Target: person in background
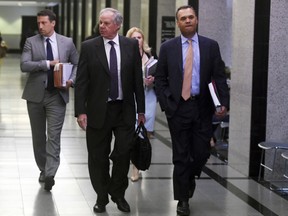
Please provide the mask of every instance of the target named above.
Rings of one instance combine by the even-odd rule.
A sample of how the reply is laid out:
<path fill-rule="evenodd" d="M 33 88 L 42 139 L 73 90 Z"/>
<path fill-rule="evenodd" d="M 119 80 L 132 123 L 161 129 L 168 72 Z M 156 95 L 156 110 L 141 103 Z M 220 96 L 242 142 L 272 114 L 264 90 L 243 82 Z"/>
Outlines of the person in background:
<path fill-rule="evenodd" d="M 0 33 L 0 64 L 2 60 L 1 59 L 5 57 L 7 52 L 8 48 L 6 43 L 3 39 L 1 32 Z"/>
<path fill-rule="evenodd" d="M 94 27 L 92 33 L 93 34 L 85 38 L 85 40 L 91 39 L 96 37 L 100 36 L 99 27 L 99 23 L 97 23 Z"/>
<path fill-rule="evenodd" d="M 145 100 L 141 64 L 141 57 L 139 53 L 138 41 L 118 34 L 122 24 L 123 18 L 119 11 L 112 8 L 105 8 L 100 11 L 99 22 L 99 28 L 101 36 L 83 42 L 81 46 L 80 58 L 78 67 L 75 91 L 75 114 L 78 123 L 81 128 L 86 131 L 86 136 L 88 152 L 88 166 L 91 183 L 97 195 L 96 203 L 93 208 L 94 212 L 99 213 L 106 211 L 106 206 L 109 202 L 109 194 L 111 197 L 112 201 L 116 203 L 119 210 L 125 212 L 130 212 L 130 207 L 125 198 L 125 192 L 129 184 L 128 175 L 130 164 L 130 152 L 133 145 L 135 131 L 136 111 L 138 115 L 138 123 L 142 122 L 145 123 Z M 111 147 L 112 135 L 114 135 L 114 141 L 113 150 Z M 110 171 L 110 159 L 113 163 L 111 173 Z"/>
<path fill-rule="evenodd" d="M 78 60 L 79 56 L 72 39 L 61 35 L 55 32 L 54 28 L 56 24 L 56 15 L 51 10 L 45 9 L 37 13 L 37 22 L 39 30 L 39 34 L 26 39 L 21 58 L 21 71 L 30 73 L 23 92 L 22 98 L 26 100 L 32 133 L 33 149 L 36 162 L 40 172 L 39 182 L 45 182 L 44 190 L 50 191 L 55 183 L 54 178 L 60 164 L 60 141 L 62 128 L 64 121 L 66 109 L 66 105 L 69 101 L 69 88 L 75 83 Z M 65 88 L 59 89 L 54 87 L 53 74 L 53 68 L 58 62 L 65 63 L 70 62 L 73 66 L 73 70 L 69 80 L 67 82 Z"/>
<path fill-rule="evenodd" d="M 154 131 L 154 126 L 156 114 L 156 109 L 157 101 L 156 94 L 154 88 L 154 76 L 145 74 L 145 67 L 151 57 L 157 58 L 156 54 L 152 55 L 151 48 L 145 40 L 144 38 L 144 34 L 142 30 L 136 27 L 131 27 L 127 32 L 126 37 L 133 38 L 137 40 L 138 40 L 139 46 L 139 50 L 142 60 L 142 65 L 143 77 L 145 93 L 145 111 L 146 109 L 145 115 L 146 119 L 145 126 L 147 130 L 148 138 L 152 138 Z M 133 165 L 132 166 L 132 173 L 130 178 L 132 182 L 140 180 L 139 179 L 139 175 L 140 173 L 138 169 Z"/>
<path fill-rule="evenodd" d="M 31 37 L 37 34 L 37 31 L 33 31 L 33 29 L 30 25 L 25 31 L 25 33 L 21 35 L 20 46 L 21 53 L 22 51 L 23 53 L 23 49 L 27 38 Z"/>
<path fill-rule="evenodd" d="M 176 14 L 176 20 L 178 28 L 180 29 L 181 35 L 165 42 L 161 45 L 155 79 L 155 87 L 158 100 L 162 110 L 165 111 L 172 140 L 173 162 L 174 166 L 173 175 L 173 181 L 174 199 L 178 201 L 177 208 L 177 215 L 190 215 L 189 203 L 189 199 L 192 198 L 196 185 L 195 180 L 195 176 L 200 176 L 203 167 L 207 161 L 210 155 L 210 140 L 212 136 L 212 117 L 213 113 L 220 117 L 225 116 L 229 103 L 229 96 L 224 69 L 224 63 L 221 58 L 219 46 L 217 42 L 213 40 L 199 35 L 196 31 L 198 23 L 198 19 L 195 11 L 192 6 L 186 5 L 178 8 Z M 213 80 L 215 81 L 222 105 L 221 110 L 216 112 L 209 90 L 208 85 Z"/>

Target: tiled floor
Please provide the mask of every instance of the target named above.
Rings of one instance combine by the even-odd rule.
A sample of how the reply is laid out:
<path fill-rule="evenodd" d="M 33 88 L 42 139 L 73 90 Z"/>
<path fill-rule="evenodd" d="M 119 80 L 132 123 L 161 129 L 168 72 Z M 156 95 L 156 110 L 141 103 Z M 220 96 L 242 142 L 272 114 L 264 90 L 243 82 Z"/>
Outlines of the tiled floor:
<path fill-rule="evenodd" d="M 39 172 L 34 162 L 30 128 L 25 101 L 21 99 L 22 90 L 27 76 L 19 71 L 19 55 L 10 53 L 2 62 L 0 66 L 0 216 L 91 216 L 95 215 L 92 210 L 96 197 L 89 180 L 87 165 L 87 154 L 85 140 L 85 134 L 76 124 L 73 111 L 73 96 L 67 108 L 67 114 L 62 135 L 62 143 L 61 164 L 55 180 L 56 184 L 50 193 L 45 191 L 42 185 L 38 183 Z M 233 216 L 288 215 L 288 205 L 287 196 L 281 196 L 271 191 L 255 181 L 242 175 L 214 156 L 211 156 L 200 179 L 196 181 L 197 185 L 194 197 L 190 201 L 191 216 Z M 126 194 L 126 199 L 131 205 L 131 214 L 124 214 L 117 209 L 115 204 L 111 201 L 107 206 L 107 212 L 97 215 L 110 216 L 126 215 L 139 216 L 175 216 L 177 202 L 173 200 L 172 185 L 171 143 L 164 115 L 160 111 L 157 116 L 155 137 L 152 141 L 153 148 L 152 165 L 148 171 L 142 173 L 142 180 L 130 184 Z"/>

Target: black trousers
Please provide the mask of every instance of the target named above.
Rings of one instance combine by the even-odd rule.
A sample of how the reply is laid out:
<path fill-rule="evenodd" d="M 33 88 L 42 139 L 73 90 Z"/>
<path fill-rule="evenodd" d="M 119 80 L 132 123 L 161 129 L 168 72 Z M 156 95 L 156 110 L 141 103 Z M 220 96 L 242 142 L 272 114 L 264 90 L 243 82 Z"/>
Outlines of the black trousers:
<path fill-rule="evenodd" d="M 210 150 L 211 126 L 212 128 L 211 116 L 206 116 L 208 117 L 200 119 L 198 100 L 189 100 L 187 101 L 181 100 L 176 112 L 172 118 L 167 118 L 172 141 L 173 153 L 173 163 L 174 165 L 173 178 L 174 200 L 189 200 L 189 189 L 194 181 L 195 176 L 200 176 L 202 169 L 210 155 L 209 148 Z"/>
<path fill-rule="evenodd" d="M 88 154 L 88 165 L 91 182 L 94 189 L 97 194 L 97 203 L 99 204 L 106 205 L 109 201 L 108 194 L 116 198 L 122 198 L 125 196 L 125 192 L 128 186 L 128 175 L 130 163 L 130 150 L 132 145 L 133 137 L 135 129 L 135 125 L 126 125 L 122 113 L 122 106 L 121 102 L 108 103 L 108 108 L 104 127 L 99 129 L 92 128 L 88 126 L 86 131 Z M 112 169 L 110 173 L 110 159 L 114 162 L 111 166 Z M 114 144 L 111 143 L 113 136 L 114 134 Z"/>

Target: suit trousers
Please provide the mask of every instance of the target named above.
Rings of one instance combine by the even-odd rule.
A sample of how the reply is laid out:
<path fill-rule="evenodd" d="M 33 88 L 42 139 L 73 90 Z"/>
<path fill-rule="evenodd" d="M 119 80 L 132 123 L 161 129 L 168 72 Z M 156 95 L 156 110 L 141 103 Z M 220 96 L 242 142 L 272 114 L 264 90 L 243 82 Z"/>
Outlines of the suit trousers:
<path fill-rule="evenodd" d="M 60 139 L 62 128 L 64 121 L 66 109 L 66 103 L 64 103 L 63 99 L 57 90 L 50 92 L 45 90 L 44 98 L 42 102 L 38 103 L 27 101 L 27 105 L 30 122 L 32 133 L 33 147 L 35 160 L 37 165 L 40 170 L 45 172 L 45 176 L 55 176 L 57 171 L 60 164 Z"/>
<path fill-rule="evenodd" d="M 201 171 L 210 155 L 209 151 L 210 127 L 211 121 L 200 119 L 198 100 L 191 100 L 185 101 L 181 98 L 178 108 L 172 118 L 167 118 L 172 141 L 173 153 L 173 162 L 174 166 L 173 175 L 173 179 L 174 199 L 177 200 L 185 201 L 189 199 L 189 190 L 194 182 L 195 176 L 200 176 Z"/>
<path fill-rule="evenodd" d="M 132 145 L 134 132 L 135 131 L 134 124 L 128 125 L 124 120 L 122 110 L 122 101 L 117 101 L 115 102 L 108 102 L 104 126 L 99 129 L 89 127 L 89 123 L 86 131 L 88 154 L 88 165 L 91 183 L 97 195 L 97 203 L 99 204 L 106 205 L 109 201 L 108 194 L 115 198 L 124 198 L 126 190 L 128 186 L 128 175 L 130 164 L 130 150 Z M 111 174 L 110 174 L 110 158 L 113 162 Z M 111 144 L 112 138 L 115 144 Z M 112 134 L 114 135 L 114 139 L 113 139 Z M 88 123 L 89 121 L 89 115 L 88 117 Z"/>

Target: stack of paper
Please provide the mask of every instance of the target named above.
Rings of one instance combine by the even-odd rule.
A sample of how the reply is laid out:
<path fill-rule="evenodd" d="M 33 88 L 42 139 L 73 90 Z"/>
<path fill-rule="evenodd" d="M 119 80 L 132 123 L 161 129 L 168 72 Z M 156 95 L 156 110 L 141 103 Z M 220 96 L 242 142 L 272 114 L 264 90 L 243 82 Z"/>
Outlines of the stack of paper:
<path fill-rule="evenodd" d="M 218 112 L 221 111 L 221 104 L 219 100 L 219 97 L 217 91 L 216 85 L 214 81 L 213 81 L 208 84 L 208 85 L 212 99 L 214 103 L 216 111 Z"/>
<path fill-rule="evenodd" d="M 150 75 L 154 76 L 154 73 L 155 75 L 158 60 L 156 59 L 154 59 L 153 55 L 147 62 L 145 65 L 145 77 L 149 76 Z"/>

